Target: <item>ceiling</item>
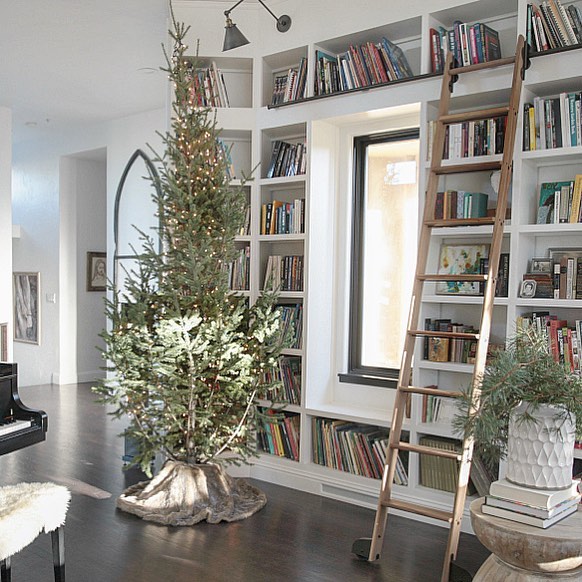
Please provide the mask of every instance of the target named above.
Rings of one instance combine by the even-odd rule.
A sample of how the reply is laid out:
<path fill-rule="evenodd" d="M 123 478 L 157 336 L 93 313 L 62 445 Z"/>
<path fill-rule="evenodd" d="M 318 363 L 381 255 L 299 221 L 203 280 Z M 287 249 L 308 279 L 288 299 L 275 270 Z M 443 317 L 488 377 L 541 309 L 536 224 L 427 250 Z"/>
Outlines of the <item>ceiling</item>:
<path fill-rule="evenodd" d="M 166 75 L 158 69 L 164 62 L 161 46 L 167 39 L 168 0 L 4 0 L 0 4 L 0 106 L 9 107 L 13 113 L 14 142 L 31 139 L 44 132 L 73 125 L 101 122 L 164 106 L 166 94 Z"/>

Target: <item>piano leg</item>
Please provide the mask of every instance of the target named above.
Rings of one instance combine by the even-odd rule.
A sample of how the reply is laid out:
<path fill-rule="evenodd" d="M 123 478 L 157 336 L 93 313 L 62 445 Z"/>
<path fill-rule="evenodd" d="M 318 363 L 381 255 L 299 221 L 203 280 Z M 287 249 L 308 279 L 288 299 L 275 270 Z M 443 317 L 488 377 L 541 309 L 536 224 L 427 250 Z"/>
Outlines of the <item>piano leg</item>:
<path fill-rule="evenodd" d="M 0 562 L 0 566 L 1 582 L 11 582 L 11 560 L 9 556 L 6 559 Z"/>
<path fill-rule="evenodd" d="M 55 582 L 65 582 L 65 566 L 64 543 L 64 525 L 51 532 L 52 546 L 54 570 L 54 576 Z"/>

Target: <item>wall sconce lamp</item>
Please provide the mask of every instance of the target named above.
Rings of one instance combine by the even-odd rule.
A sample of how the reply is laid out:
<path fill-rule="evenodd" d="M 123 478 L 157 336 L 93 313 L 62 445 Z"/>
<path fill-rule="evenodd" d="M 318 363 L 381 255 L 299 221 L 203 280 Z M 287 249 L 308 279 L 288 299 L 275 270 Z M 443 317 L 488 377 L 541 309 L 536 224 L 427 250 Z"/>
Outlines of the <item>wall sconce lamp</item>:
<path fill-rule="evenodd" d="M 242 33 L 232 21 L 229 14 L 240 4 L 245 0 L 240 0 L 231 8 L 224 12 L 226 18 L 225 33 L 223 48 L 223 52 L 248 44 L 249 40 Z M 270 10 L 262 0 L 257 0 L 275 19 L 277 21 L 276 25 L 278 32 L 284 32 L 288 31 L 291 25 L 291 18 L 287 15 L 282 15 L 278 17 Z"/>

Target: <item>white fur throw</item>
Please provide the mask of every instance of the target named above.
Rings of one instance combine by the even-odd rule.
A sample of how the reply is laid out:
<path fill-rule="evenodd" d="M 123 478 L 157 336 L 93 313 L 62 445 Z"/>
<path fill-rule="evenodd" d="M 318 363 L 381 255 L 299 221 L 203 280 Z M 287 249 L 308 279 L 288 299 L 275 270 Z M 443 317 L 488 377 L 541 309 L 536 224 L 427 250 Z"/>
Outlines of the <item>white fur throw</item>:
<path fill-rule="evenodd" d="M 32 542 L 42 531 L 49 532 L 55 530 L 65 522 L 66 515 L 71 496 L 69 491 L 66 487 L 49 482 L 45 483 L 21 483 L 16 485 L 0 487 L 0 561 L 18 552 Z"/>

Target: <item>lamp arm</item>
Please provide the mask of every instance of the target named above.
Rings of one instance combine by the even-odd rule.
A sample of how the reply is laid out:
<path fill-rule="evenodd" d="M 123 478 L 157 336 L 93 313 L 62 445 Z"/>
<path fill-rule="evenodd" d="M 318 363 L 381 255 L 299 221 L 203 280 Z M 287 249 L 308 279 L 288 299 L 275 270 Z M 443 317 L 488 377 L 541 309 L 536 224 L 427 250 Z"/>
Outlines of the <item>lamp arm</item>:
<path fill-rule="evenodd" d="M 230 14 L 237 6 L 241 4 L 244 0 L 238 0 L 230 9 L 224 12 L 225 17 L 229 17 Z M 266 9 L 266 6 L 265 7 Z"/>
<path fill-rule="evenodd" d="M 276 19 L 274 20 L 279 20 L 279 16 L 278 18 L 272 11 L 262 0 L 258 0 L 261 5 Z"/>

